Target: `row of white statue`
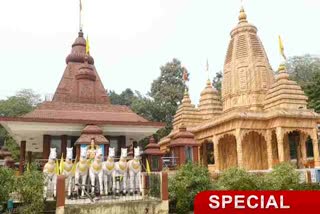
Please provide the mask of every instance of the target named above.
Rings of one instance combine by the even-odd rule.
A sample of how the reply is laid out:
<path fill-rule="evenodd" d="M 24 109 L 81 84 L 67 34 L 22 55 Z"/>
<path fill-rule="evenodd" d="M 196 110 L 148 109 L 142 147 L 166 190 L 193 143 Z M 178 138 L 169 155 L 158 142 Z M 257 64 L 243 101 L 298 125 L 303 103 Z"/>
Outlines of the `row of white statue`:
<path fill-rule="evenodd" d="M 73 147 L 67 149 L 66 160 L 65 160 L 62 174 L 66 177 L 66 187 L 68 191 L 68 197 L 70 197 L 72 191 L 79 192 L 79 185 L 81 192 L 81 196 L 84 197 L 84 188 L 85 188 L 88 175 L 91 183 L 91 193 L 94 193 L 96 177 L 98 180 L 100 195 L 104 194 L 108 195 L 112 193 L 119 194 L 121 191 L 124 195 L 128 192 L 133 193 L 142 193 L 140 151 L 139 147 L 134 148 L 134 159 L 127 161 L 127 148 L 121 148 L 121 155 L 118 162 L 114 162 L 115 154 L 115 148 L 109 148 L 109 154 L 107 160 L 103 162 L 102 150 L 100 147 L 94 150 L 94 157 L 90 164 L 88 157 L 88 147 L 81 148 L 79 162 L 75 163 L 72 162 L 73 156 Z M 57 174 L 55 170 L 56 166 L 56 159 L 57 157 L 56 148 L 50 148 L 50 153 L 48 161 L 45 165 L 43 171 L 45 176 L 44 195 L 46 199 L 48 188 L 53 190 L 53 197 L 56 194 Z M 127 188 L 127 180 L 129 177 L 129 192 Z M 73 170 L 73 164 L 76 164 L 74 173 Z M 81 184 L 79 183 L 81 178 Z"/>

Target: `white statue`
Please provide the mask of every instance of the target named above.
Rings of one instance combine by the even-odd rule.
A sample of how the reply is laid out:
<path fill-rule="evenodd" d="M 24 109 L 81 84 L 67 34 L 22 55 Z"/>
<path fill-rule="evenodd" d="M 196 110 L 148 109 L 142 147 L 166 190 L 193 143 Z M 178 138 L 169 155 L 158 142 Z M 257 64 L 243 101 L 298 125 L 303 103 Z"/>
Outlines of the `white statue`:
<path fill-rule="evenodd" d="M 127 148 L 121 148 L 121 154 L 120 159 L 119 161 L 115 163 L 115 169 L 113 173 L 113 189 L 116 190 L 116 194 L 119 194 L 120 189 L 120 187 L 123 194 L 126 194 L 127 177 L 128 171 L 127 173 L 128 168 L 127 161 Z"/>
<path fill-rule="evenodd" d="M 132 160 L 128 161 L 129 179 L 130 181 L 130 194 L 134 193 L 132 192 L 138 193 L 142 193 L 141 173 L 140 154 L 140 148 L 138 147 L 136 148 L 134 148 L 134 157 Z"/>
<path fill-rule="evenodd" d="M 68 146 L 67 150 L 66 157 L 65 161 L 63 165 L 62 173 L 65 177 L 66 185 L 66 187 L 68 191 L 68 197 L 72 196 L 71 195 L 72 183 L 72 179 L 74 175 L 74 172 L 72 172 L 73 166 L 74 163 L 72 162 L 73 154 L 73 148 L 71 147 L 69 148 Z"/>
<path fill-rule="evenodd" d="M 75 179 L 76 188 L 75 189 L 77 193 L 78 191 L 78 187 L 80 178 L 81 176 L 82 184 L 81 190 L 81 194 L 82 198 L 84 196 L 84 192 L 83 189 L 85 188 L 86 180 L 87 179 L 89 166 L 87 160 L 87 147 L 85 148 L 81 148 L 80 157 L 80 159 L 76 166 Z"/>
<path fill-rule="evenodd" d="M 94 160 L 93 161 L 90 166 L 89 171 L 90 181 L 91 179 L 92 194 L 94 193 L 95 181 L 96 175 L 98 178 L 100 195 L 102 194 L 103 188 L 103 177 L 102 162 L 103 158 L 102 153 L 102 149 L 99 147 L 96 151 Z"/>
<path fill-rule="evenodd" d="M 115 154 L 115 149 L 113 148 L 109 148 L 109 154 L 107 160 L 108 161 L 103 162 L 103 168 L 104 186 L 104 193 L 105 195 L 109 195 L 112 191 L 113 183 L 114 182 L 113 177 L 113 173 L 115 169 L 115 164 L 114 160 Z"/>
<path fill-rule="evenodd" d="M 56 189 L 57 175 L 56 168 L 57 170 L 56 161 L 57 155 L 56 148 L 50 148 L 50 152 L 49 156 L 48 161 L 44 166 L 43 171 L 45 180 L 44 178 L 44 198 L 48 197 L 47 196 L 47 191 L 49 187 L 49 190 L 53 191 L 53 195 L 55 198 L 56 194 Z"/>

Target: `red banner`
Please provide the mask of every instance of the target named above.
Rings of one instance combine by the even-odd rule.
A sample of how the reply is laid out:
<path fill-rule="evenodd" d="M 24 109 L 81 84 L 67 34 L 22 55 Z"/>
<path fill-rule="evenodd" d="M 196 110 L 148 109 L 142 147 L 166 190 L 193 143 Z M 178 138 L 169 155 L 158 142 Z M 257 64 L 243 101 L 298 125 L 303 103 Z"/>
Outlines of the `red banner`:
<path fill-rule="evenodd" d="M 298 214 L 310 212 L 311 213 L 320 213 L 320 191 L 206 191 L 198 194 L 195 199 L 194 204 L 194 213 L 197 214 L 246 214 L 255 213 L 261 214 L 265 213 L 276 214 Z"/>

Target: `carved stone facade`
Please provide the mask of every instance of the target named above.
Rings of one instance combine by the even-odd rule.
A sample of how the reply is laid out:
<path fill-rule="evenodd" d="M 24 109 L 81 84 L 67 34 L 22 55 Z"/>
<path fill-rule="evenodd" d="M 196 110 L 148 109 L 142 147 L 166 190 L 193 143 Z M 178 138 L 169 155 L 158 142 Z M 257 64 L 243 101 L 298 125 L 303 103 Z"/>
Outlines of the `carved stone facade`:
<path fill-rule="evenodd" d="M 213 163 L 208 165 L 209 169 L 218 171 L 227 169 L 236 166 L 249 170 L 260 170 L 271 169 L 280 162 L 294 162 L 298 168 L 311 167 L 320 167 L 318 136 L 318 124 L 320 116 L 311 109 L 307 109 L 307 98 L 297 83 L 288 79 L 289 76 L 284 66 L 280 65 L 278 75 L 274 75 L 262 44 L 257 34 L 257 28 L 247 22 L 246 15 L 242 7 L 240 12 L 238 25 L 231 32 L 231 37 L 225 61 L 222 88 L 222 100 L 216 99 L 215 95 L 207 93 L 209 84 L 201 95 L 199 108 L 195 108 L 188 97 L 188 105 L 192 107 L 192 111 L 180 111 L 187 103 L 183 101 L 175 117 L 173 131 L 159 142 L 162 151 L 168 151 L 179 126 L 186 125 L 188 131 L 192 132 L 199 147 L 200 161 L 206 154 L 200 151 L 210 152 L 200 148 L 209 143 L 213 144 L 212 151 L 214 158 Z M 184 119 L 183 123 L 181 118 L 188 118 L 188 122 Z M 222 110 L 216 107 L 222 105 Z M 207 107 L 210 102 L 211 106 Z"/>

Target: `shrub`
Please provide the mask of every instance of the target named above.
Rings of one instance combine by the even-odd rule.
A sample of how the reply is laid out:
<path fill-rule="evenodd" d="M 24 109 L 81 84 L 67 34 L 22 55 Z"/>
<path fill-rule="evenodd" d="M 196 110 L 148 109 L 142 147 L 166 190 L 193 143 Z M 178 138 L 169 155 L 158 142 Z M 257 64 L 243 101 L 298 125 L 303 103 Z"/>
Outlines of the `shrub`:
<path fill-rule="evenodd" d="M 18 209 L 22 212 L 20 213 L 29 214 L 38 213 L 42 212 L 44 208 L 43 193 L 43 186 L 44 180 L 43 175 L 41 171 L 33 170 L 32 171 L 33 167 L 30 167 L 31 170 L 27 171 L 22 175 L 24 176 L 19 177 L 17 181 L 17 191 L 21 198 L 20 199 L 22 202 L 22 206 Z"/>
<path fill-rule="evenodd" d="M 260 181 L 259 180 L 259 176 L 251 174 L 250 174 L 243 169 L 235 168 L 230 168 L 221 174 L 214 186 L 215 186 L 215 189 L 220 190 L 258 190 Z"/>
<path fill-rule="evenodd" d="M 212 189 L 212 183 L 208 169 L 197 164 L 187 163 L 180 168 L 177 172 L 175 176 L 169 178 L 169 190 L 170 204 L 170 208 L 174 209 L 175 207 L 177 213 L 186 213 L 189 211 L 193 210 L 193 201 L 196 195 L 200 192 L 206 190 Z"/>
<path fill-rule="evenodd" d="M 12 193 L 15 189 L 15 184 L 16 180 L 15 177 L 15 173 L 12 169 L 4 167 L 0 167 L 0 202 L 7 202 L 10 198 L 10 193 Z"/>
<path fill-rule="evenodd" d="M 299 182 L 300 181 L 299 177 L 299 173 L 295 170 L 294 166 L 289 163 L 282 163 L 275 166 L 271 173 L 265 174 L 263 177 L 262 185 L 261 185 L 260 189 L 265 190 L 291 190 L 299 188 L 301 188 Z"/>

